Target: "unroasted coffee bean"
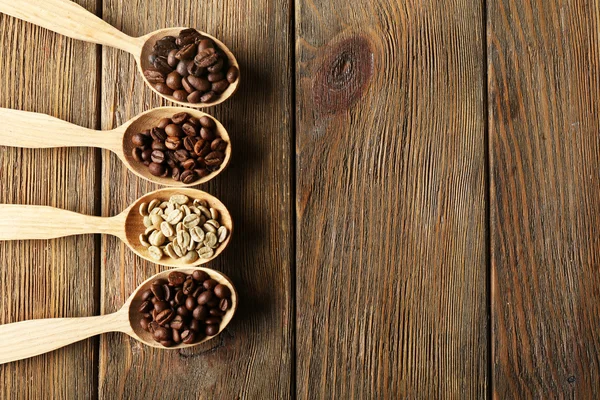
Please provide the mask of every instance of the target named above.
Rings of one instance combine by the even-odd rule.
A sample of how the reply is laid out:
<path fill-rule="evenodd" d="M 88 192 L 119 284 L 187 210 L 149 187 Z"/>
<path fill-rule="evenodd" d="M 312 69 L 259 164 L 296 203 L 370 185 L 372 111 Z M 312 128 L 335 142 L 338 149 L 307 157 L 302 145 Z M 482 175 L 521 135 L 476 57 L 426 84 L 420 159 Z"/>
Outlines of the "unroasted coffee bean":
<path fill-rule="evenodd" d="M 227 81 L 231 84 L 235 82 L 237 79 L 239 75 L 239 71 L 236 66 L 231 66 L 228 70 L 226 76 Z"/>

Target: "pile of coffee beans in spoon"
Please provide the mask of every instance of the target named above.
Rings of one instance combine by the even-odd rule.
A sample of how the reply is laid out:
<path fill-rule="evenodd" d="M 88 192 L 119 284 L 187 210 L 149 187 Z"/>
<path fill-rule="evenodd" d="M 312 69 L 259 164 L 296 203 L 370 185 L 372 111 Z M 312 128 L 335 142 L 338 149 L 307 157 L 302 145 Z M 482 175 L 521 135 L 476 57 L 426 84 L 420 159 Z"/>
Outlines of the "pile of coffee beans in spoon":
<path fill-rule="evenodd" d="M 239 78 L 239 71 L 236 66 L 230 65 L 228 58 L 212 39 L 203 37 L 201 33 L 192 28 L 181 30 L 177 37 L 171 36 L 165 36 L 156 42 L 149 57 L 149 61 L 152 66 L 144 71 L 145 77 L 160 94 L 171 96 L 177 101 L 193 103 L 209 103 L 215 101 L 233 83 Z"/>

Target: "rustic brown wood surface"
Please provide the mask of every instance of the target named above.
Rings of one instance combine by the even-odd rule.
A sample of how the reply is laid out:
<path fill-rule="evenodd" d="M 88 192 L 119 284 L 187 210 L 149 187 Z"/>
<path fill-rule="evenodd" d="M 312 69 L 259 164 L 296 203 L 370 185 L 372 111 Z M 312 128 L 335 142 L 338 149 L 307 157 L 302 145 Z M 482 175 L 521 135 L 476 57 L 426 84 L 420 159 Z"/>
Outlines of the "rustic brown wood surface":
<path fill-rule="evenodd" d="M 12 108 L 45 113 L 90 128 L 99 128 L 97 75 L 99 50 L 95 45 L 74 41 L 0 14 L 0 66 L 2 82 L 0 92 L 0 107 Z M 99 259 L 98 255 L 99 243 L 93 235 L 42 241 L 0 242 L 0 324 L 36 318 L 89 316 L 99 313 L 98 290 Z M 54 206 L 94 215 L 100 211 L 97 165 L 100 155 L 96 150 L 83 148 L 34 150 L 0 147 L 0 203 L 30 204 Z M 98 338 L 94 338 L 45 355 L 0 366 L 0 399 L 51 399 L 92 397 L 97 390 L 97 348 Z M 93 13 L 96 9 L 96 2 L 91 0 L 77 1 Z"/>
<path fill-rule="evenodd" d="M 230 167 L 209 184 L 198 186 L 219 198 L 230 210 L 236 226 L 231 244 L 219 258 L 206 265 L 226 273 L 238 287 L 240 306 L 230 326 L 218 338 L 192 349 L 163 351 L 147 347 L 120 333 L 105 334 L 38 357 L 0 366 L 0 398 L 288 399 L 447 398 L 600 398 L 600 219 L 599 183 L 600 5 L 582 0 L 518 1 L 303 1 L 250 0 L 213 2 L 173 1 L 77 0 L 125 33 L 138 36 L 168 26 L 194 26 L 223 40 L 236 55 L 243 73 L 239 91 L 222 105 L 204 110 L 221 120 L 231 136 L 233 151 Z M 145 86 L 130 54 L 71 40 L 0 14 L 0 107 L 42 112 L 91 128 L 111 129 L 153 106 L 169 105 Z M 163 268 L 139 258 L 115 237 L 90 235 L 45 241 L 0 242 L 0 324 L 35 318 L 94 315 L 116 311 L 140 282 Z M 140 196 L 158 187 L 130 173 L 113 154 L 91 149 L 26 150 L 0 147 L 0 203 L 49 205 L 100 216 L 115 215 Z"/>
<path fill-rule="evenodd" d="M 600 183 L 599 104 L 600 91 L 599 36 L 600 10 L 598 2 L 572 1 L 525 2 L 504 0 L 488 3 L 488 29 L 491 178 L 491 230 L 493 346 L 493 392 L 495 398 L 600 398 L 600 270 L 600 200 L 598 189 Z"/>

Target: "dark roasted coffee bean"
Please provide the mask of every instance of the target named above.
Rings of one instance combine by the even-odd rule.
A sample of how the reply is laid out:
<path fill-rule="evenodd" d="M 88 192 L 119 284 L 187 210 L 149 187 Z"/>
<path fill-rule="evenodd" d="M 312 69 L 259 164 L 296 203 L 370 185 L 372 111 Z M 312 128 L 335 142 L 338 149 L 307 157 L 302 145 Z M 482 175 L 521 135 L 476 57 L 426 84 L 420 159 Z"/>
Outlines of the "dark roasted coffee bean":
<path fill-rule="evenodd" d="M 146 69 L 144 72 L 144 76 L 148 82 L 152 84 L 163 83 L 165 82 L 165 74 L 162 73 L 154 69 Z"/>
<path fill-rule="evenodd" d="M 196 338 L 196 333 L 192 330 L 186 330 L 181 333 L 181 338 L 184 344 L 191 344 L 195 342 Z"/>
<path fill-rule="evenodd" d="M 198 133 L 198 131 L 194 125 L 188 122 L 187 122 L 182 125 L 182 129 L 187 136 L 196 136 Z"/>
<path fill-rule="evenodd" d="M 146 313 L 152 310 L 153 309 L 153 305 L 151 301 L 143 301 L 139 307 L 138 311 L 141 313 Z"/>
<path fill-rule="evenodd" d="M 141 157 L 143 161 L 150 161 L 151 159 L 151 155 L 152 151 L 151 149 L 147 149 L 142 152 Z"/>
<path fill-rule="evenodd" d="M 151 174 L 155 176 L 161 176 L 165 171 L 165 166 L 161 164 L 158 164 L 153 162 L 148 165 L 148 169 Z"/>
<path fill-rule="evenodd" d="M 189 64 L 193 64 L 193 61 L 189 60 L 180 60 L 176 67 L 176 71 L 183 77 L 186 77 L 190 74 L 188 70 L 188 66 Z"/>
<path fill-rule="evenodd" d="M 196 284 L 192 279 L 188 279 L 184 281 L 183 288 L 182 290 L 185 295 L 190 296 L 191 296 L 194 290 L 195 290 Z"/>
<path fill-rule="evenodd" d="M 168 276 L 168 282 L 173 286 L 179 286 L 183 284 L 185 282 L 186 274 L 183 273 L 178 271 L 172 271 Z"/>
<path fill-rule="evenodd" d="M 158 281 L 154 281 L 152 285 L 151 286 L 151 290 L 155 297 L 159 300 L 164 300 L 164 291 L 162 286 L 163 282 Z"/>
<path fill-rule="evenodd" d="M 231 292 L 228 286 L 222 284 L 218 284 L 213 288 L 214 293 L 218 298 L 223 299 L 228 297 L 231 296 Z"/>
<path fill-rule="evenodd" d="M 207 304 L 213 297 L 213 292 L 209 290 L 203 292 L 198 296 L 197 301 L 198 304 L 201 305 Z"/>
<path fill-rule="evenodd" d="M 208 274 L 204 271 L 200 270 L 195 270 L 192 274 L 192 278 L 195 280 L 199 283 L 201 283 L 210 278 Z"/>
<path fill-rule="evenodd" d="M 151 136 L 153 140 L 158 141 L 163 141 L 165 140 L 167 136 L 164 130 L 158 127 L 156 127 L 151 130 Z"/>
<path fill-rule="evenodd" d="M 165 132 L 166 132 L 168 136 L 175 136 L 180 137 L 184 135 L 183 131 L 180 126 L 173 123 L 172 123 L 167 126 L 166 125 Z"/>
<path fill-rule="evenodd" d="M 175 57 L 179 60 L 185 60 L 194 58 L 197 52 L 197 48 L 195 44 L 191 43 L 184 46 L 177 52 Z"/>
<path fill-rule="evenodd" d="M 224 60 L 223 58 L 219 58 L 219 59 L 216 63 L 209 67 L 207 69 L 209 73 L 213 73 L 220 72 L 223 68 L 224 64 Z"/>
<path fill-rule="evenodd" d="M 206 93 L 200 98 L 200 101 L 204 103 L 208 103 L 213 101 L 216 100 L 217 96 L 217 95 L 215 92 L 211 91 Z"/>
<path fill-rule="evenodd" d="M 176 181 L 180 181 L 181 169 L 177 167 L 174 167 L 172 170 L 172 178 Z"/>
<path fill-rule="evenodd" d="M 172 72 L 168 74 L 165 82 L 168 87 L 173 90 L 176 90 L 182 88 L 182 78 L 180 74 L 179 74 L 175 71 Z"/>
<path fill-rule="evenodd" d="M 206 128 L 202 127 L 200 131 L 200 135 L 202 138 L 203 139 L 210 142 L 211 141 L 215 138 L 215 134 L 213 130 L 208 128 Z"/>
<path fill-rule="evenodd" d="M 168 340 L 170 337 L 170 332 L 166 328 L 159 326 L 159 327 L 155 329 L 153 335 L 155 340 L 159 341 Z"/>
<path fill-rule="evenodd" d="M 180 148 L 182 144 L 181 138 L 169 136 L 166 140 L 165 142 L 165 146 L 170 150 L 176 150 Z"/>
<path fill-rule="evenodd" d="M 140 162 L 143 161 L 142 158 L 142 153 L 141 149 L 136 147 L 132 149 L 132 157 L 136 162 Z"/>
<path fill-rule="evenodd" d="M 198 333 L 199 331 L 200 333 L 203 329 L 203 324 L 198 320 L 192 319 L 189 323 L 189 329 L 190 329 Z"/>
<path fill-rule="evenodd" d="M 205 177 L 209 175 L 210 175 L 211 171 L 210 171 L 206 168 L 202 168 L 200 169 L 196 169 L 195 171 L 197 175 L 201 178 Z"/>
<path fill-rule="evenodd" d="M 175 329 L 172 329 L 172 339 L 175 344 L 177 344 L 181 343 L 181 338 L 179 330 Z"/>
<path fill-rule="evenodd" d="M 212 40 L 208 39 L 202 39 L 198 44 L 198 50 L 199 52 L 208 48 L 214 48 L 214 44 Z"/>
<path fill-rule="evenodd" d="M 212 325 L 206 325 L 205 332 L 206 335 L 209 336 L 213 336 L 219 333 L 219 326 L 215 324 L 210 324 Z"/>
<path fill-rule="evenodd" d="M 194 159 L 190 158 L 181 163 L 181 165 L 183 168 L 187 170 L 191 170 L 195 169 L 196 165 L 196 163 Z"/>
<path fill-rule="evenodd" d="M 212 48 L 206 48 L 206 49 L 199 51 L 195 57 L 194 62 L 196 66 L 205 68 L 210 66 L 214 64 L 218 61 L 219 57 L 218 53 Z"/>
<path fill-rule="evenodd" d="M 166 127 L 167 126 L 173 122 L 170 120 L 172 119 L 164 117 L 166 118 L 161 118 L 157 126 L 161 129 L 165 129 Z"/>
<path fill-rule="evenodd" d="M 177 161 L 182 162 L 186 160 L 190 157 L 190 155 L 188 151 L 184 149 L 178 149 L 174 154 L 175 157 Z"/>
<path fill-rule="evenodd" d="M 214 152 L 209 153 L 204 159 L 207 166 L 218 166 L 222 164 L 224 158 L 224 154 L 222 152 L 216 151 L 212 151 Z"/>
<path fill-rule="evenodd" d="M 200 155 L 204 148 L 207 147 L 211 148 L 210 147 L 208 143 L 208 142 L 203 139 L 200 139 L 195 143 L 194 148 L 194 152 L 196 155 Z"/>
<path fill-rule="evenodd" d="M 169 301 L 173 299 L 175 294 L 175 290 L 170 286 L 168 284 L 165 284 L 164 283 L 163 288 L 165 295 L 165 301 Z"/>
<path fill-rule="evenodd" d="M 173 69 L 169 64 L 166 56 L 160 56 L 155 59 L 155 60 L 153 64 L 155 69 L 165 75 L 169 74 Z"/>
<path fill-rule="evenodd" d="M 220 299 L 215 296 L 207 303 L 206 304 L 209 308 L 213 308 L 217 307 L 220 301 Z"/>
<path fill-rule="evenodd" d="M 146 331 L 150 330 L 149 329 L 149 325 L 151 321 L 150 318 L 143 318 L 141 319 L 140 320 L 140 326 Z"/>
<path fill-rule="evenodd" d="M 195 298 L 190 296 L 188 296 L 185 302 L 185 308 L 190 311 L 191 311 L 196 307 L 197 303 Z"/>
<path fill-rule="evenodd" d="M 197 66 L 193 61 L 188 64 L 187 69 L 188 67 L 188 76 L 192 76 L 199 77 L 205 74 L 206 72 L 206 68 L 201 67 Z"/>
<path fill-rule="evenodd" d="M 227 147 L 227 142 L 220 138 L 217 138 L 211 142 L 211 149 L 214 151 L 219 151 L 224 152 Z"/>
<path fill-rule="evenodd" d="M 151 147 L 153 151 L 163 151 L 163 152 L 168 149 L 167 148 L 164 141 L 153 141 Z"/>
<path fill-rule="evenodd" d="M 153 321 L 148 324 L 148 330 L 150 333 L 154 333 L 156 329 L 160 327 L 155 321 Z"/>
<path fill-rule="evenodd" d="M 211 308 L 209 312 L 210 315 L 212 316 L 216 316 L 221 317 L 225 314 L 224 312 L 217 308 Z"/>
<path fill-rule="evenodd" d="M 199 320 L 204 320 L 209 317 L 209 309 L 204 305 L 199 305 L 193 310 L 192 315 L 194 319 Z"/>
<path fill-rule="evenodd" d="M 190 309 L 189 311 L 185 306 L 179 306 L 177 309 L 177 314 L 183 317 L 184 318 L 188 317 L 191 313 Z"/>
<path fill-rule="evenodd" d="M 175 329 L 180 329 L 182 328 L 184 324 L 184 320 L 182 316 L 176 314 L 170 323 L 170 326 Z"/>
<path fill-rule="evenodd" d="M 143 291 L 141 297 L 142 301 L 146 301 L 151 299 L 154 296 L 151 290 L 149 289 L 145 289 L 147 290 Z"/>
<path fill-rule="evenodd" d="M 171 173 L 170 167 L 166 166 L 165 167 L 162 174 L 159 176 L 165 178 L 170 177 Z"/>
<path fill-rule="evenodd" d="M 188 95 L 187 99 L 189 103 L 191 103 L 195 104 L 200 102 L 202 97 L 202 93 L 199 91 L 195 91 Z"/>
<path fill-rule="evenodd" d="M 209 82 L 213 83 L 216 82 L 223 80 L 225 77 L 223 73 L 218 72 L 216 73 L 212 73 L 208 74 L 207 78 Z"/>
<path fill-rule="evenodd" d="M 212 91 L 219 94 L 225 92 L 229 86 L 230 85 L 227 80 L 223 79 L 224 80 L 221 80 L 212 84 Z"/>
<path fill-rule="evenodd" d="M 220 317 L 215 316 L 211 316 L 205 320 L 205 322 L 207 325 L 220 324 L 222 318 Z"/>
<path fill-rule="evenodd" d="M 190 152 L 193 152 L 195 143 L 199 140 L 197 138 L 188 136 L 184 138 L 183 143 L 184 148 Z"/>
<path fill-rule="evenodd" d="M 227 81 L 231 84 L 235 82 L 237 79 L 239 75 L 239 71 L 237 67 L 233 66 L 231 66 L 228 70 L 226 76 Z"/>
<path fill-rule="evenodd" d="M 157 314 L 155 321 L 156 321 L 159 325 L 164 326 L 172 321 L 171 320 L 175 317 L 175 313 L 173 310 L 169 309 L 165 309 Z"/>
<path fill-rule="evenodd" d="M 218 282 L 216 280 L 212 279 L 208 279 L 203 282 L 203 284 L 204 288 L 208 290 L 213 290 L 215 286 L 219 285 L 218 284 Z"/>
<path fill-rule="evenodd" d="M 201 286 L 197 286 L 192 294 L 193 297 L 197 298 L 200 294 L 201 293 L 206 290 Z"/>
<path fill-rule="evenodd" d="M 204 116 L 199 119 L 199 121 L 200 125 L 205 128 L 212 129 L 216 128 L 216 124 L 214 120 L 210 117 L 206 116 Z"/>
<path fill-rule="evenodd" d="M 152 162 L 160 164 L 165 162 L 165 156 L 164 152 L 159 150 L 156 150 L 152 152 L 152 157 L 151 155 Z"/>
<path fill-rule="evenodd" d="M 178 52 L 178 50 L 174 49 L 168 53 L 167 60 L 168 63 L 171 68 L 175 68 L 179 62 L 179 60 L 176 56 L 176 55 Z"/>
<path fill-rule="evenodd" d="M 183 182 L 185 184 L 190 184 L 196 181 L 197 180 L 197 176 L 195 172 L 190 170 L 185 170 L 181 175 L 181 182 Z"/>
<path fill-rule="evenodd" d="M 172 123 L 179 125 L 180 125 L 186 121 L 189 117 L 189 114 L 185 112 L 180 112 L 175 114 L 171 117 Z"/>
<path fill-rule="evenodd" d="M 175 301 L 177 305 L 181 305 L 185 304 L 187 297 L 183 292 L 183 290 L 178 290 L 175 296 Z"/>
<path fill-rule="evenodd" d="M 153 48 L 153 53 L 158 56 L 167 56 L 170 51 L 177 48 L 177 47 L 175 43 L 176 42 L 163 38 L 156 42 Z"/>
<path fill-rule="evenodd" d="M 133 135 L 131 139 L 132 144 L 136 146 L 143 146 L 147 144 L 148 144 L 149 138 L 149 137 L 140 133 L 137 133 Z"/>
<path fill-rule="evenodd" d="M 164 83 L 156 83 L 154 86 L 155 89 L 160 93 L 164 95 L 171 95 L 173 94 L 173 90 L 170 88 Z"/>
<path fill-rule="evenodd" d="M 175 342 L 171 340 L 164 340 L 160 341 L 160 344 L 165 347 L 173 347 L 175 344 Z"/>
<path fill-rule="evenodd" d="M 182 79 L 182 84 L 183 88 L 188 94 L 193 92 L 196 90 L 189 82 L 188 77 L 186 77 Z M 186 96 L 187 98 L 187 95 Z"/>
<path fill-rule="evenodd" d="M 218 306 L 220 310 L 224 312 L 228 310 L 230 305 L 230 300 L 226 298 L 222 299 L 221 299 Z"/>
<path fill-rule="evenodd" d="M 173 98 L 178 101 L 185 102 L 187 99 L 188 94 L 185 90 L 181 89 L 177 90 L 176 89 L 173 93 Z"/>
<path fill-rule="evenodd" d="M 192 28 L 188 28 L 181 31 L 180 32 L 176 40 L 176 44 L 179 46 L 184 46 L 188 44 L 195 43 L 201 40 L 201 36 L 199 32 L 196 30 Z"/>
<path fill-rule="evenodd" d="M 210 90 L 212 86 L 211 82 L 204 78 L 202 78 L 194 76 L 189 76 L 188 78 L 188 82 L 196 89 L 202 92 L 204 92 Z"/>
<path fill-rule="evenodd" d="M 164 301 L 159 301 L 154 304 L 154 310 L 158 313 L 164 310 L 169 308 L 169 306 L 168 302 Z"/>

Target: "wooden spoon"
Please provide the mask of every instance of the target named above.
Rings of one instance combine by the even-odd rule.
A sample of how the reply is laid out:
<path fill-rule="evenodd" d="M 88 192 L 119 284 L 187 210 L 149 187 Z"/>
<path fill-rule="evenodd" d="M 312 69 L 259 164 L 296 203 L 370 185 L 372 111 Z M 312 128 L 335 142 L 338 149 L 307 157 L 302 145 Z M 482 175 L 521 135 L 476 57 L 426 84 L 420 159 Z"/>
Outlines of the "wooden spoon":
<path fill-rule="evenodd" d="M 0 120 L 2 124 L 0 131 L 0 145 L 27 148 L 82 147 L 96 147 L 110 150 L 115 153 L 128 169 L 138 176 L 145 179 L 159 184 L 178 187 L 183 187 L 195 185 L 207 182 L 223 171 L 229 163 L 231 155 L 231 140 L 226 130 L 220 122 L 211 116 L 200 111 L 186 108 L 172 107 L 161 107 L 152 109 L 142 113 L 113 130 L 103 131 L 97 131 L 75 125 L 48 115 L 4 108 L 0 108 Z M 159 121 L 163 118 L 169 118 L 180 112 L 185 112 L 194 117 L 199 118 L 206 116 L 214 120 L 216 127 L 216 131 L 223 140 L 229 143 L 225 151 L 225 157 L 219 169 L 212 172 L 208 175 L 188 184 L 175 180 L 170 177 L 159 177 L 152 175 L 143 163 L 135 161 L 132 156 L 133 145 L 131 141 L 132 135 L 157 126 Z"/>
<path fill-rule="evenodd" d="M 31 23 L 71 38 L 113 47 L 126 51 L 133 55 L 137 63 L 138 69 L 147 85 L 155 92 L 161 96 L 171 101 L 182 105 L 194 107 L 206 107 L 218 104 L 226 100 L 236 91 L 239 84 L 240 78 L 230 85 L 215 101 L 207 103 L 192 103 L 176 101 L 172 96 L 160 94 L 146 79 L 142 72 L 150 66 L 148 58 L 156 41 L 165 36 L 173 36 L 177 37 L 180 31 L 187 28 L 180 27 L 161 29 L 140 37 L 130 37 L 77 4 L 67 0 L 0 0 L 0 12 Z M 234 55 L 221 41 L 206 33 L 200 32 L 204 36 L 213 40 L 228 58 L 229 64 L 239 69 L 239 65 Z"/>
<path fill-rule="evenodd" d="M 116 235 L 139 256 L 149 261 L 163 265 L 173 267 L 193 266 L 206 263 L 217 257 L 228 246 L 233 230 L 233 222 L 230 214 L 225 205 L 212 195 L 199 190 L 187 188 L 168 188 L 157 190 L 144 195 L 122 212 L 114 217 L 102 217 L 85 215 L 65 210 L 47 206 L 0 204 L 0 236 L 0 240 L 49 239 L 73 235 L 98 233 Z M 186 194 L 191 199 L 206 200 L 210 206 L 219 212 L 220 223 L 228 229 L 229 233 L 226 239 L 215 249 L 212 258 L 200 258 L 192 263 L 187 263 L 181 259 L 172 259 L 165 255 L 158 261 L 150 257 L 148 250 L 139 242 L 139 237 L 146 229 L 143 223 L 143 218 L 139 212 L 140 204 L 145 203 L 149 204 L 154 198 L 166 202 L 174 194 Z"/>
<path fill-rule="evenodd" d="M 195 346 L 211 339 L 220 333 L 230 322 L 237 308 L 237 293 L 229 278 L 223 274 L 207 268 L 179 268 L 174 270 L 169 270 L 158 273 L 138 286 L 119 310 L 115 313 L 99 316 L 72 318 L 59 318 L 30 320 L 2 325 L 0 325 L 0 364 L 6 363 L 31 357 L 49 352 L 98 334 L 109 332 L 122 332 L 149 346 L 164 349 L 179 349 Z M 141 295 L 151 284 L 155 279 L 167 279 L 170 272 L 179 271 L 189 274 L 198 269 L 207 272 L 211 278 L 228 287 L 231 292 L 231 306 L 222 319 L 218 333 L 192 344 L 181 344 L 171 347 L 165 347 L 153 339 L 152 334 L 141 328 L 140 321 L 142 317 L 138 310 L 142 302 Z"/>

